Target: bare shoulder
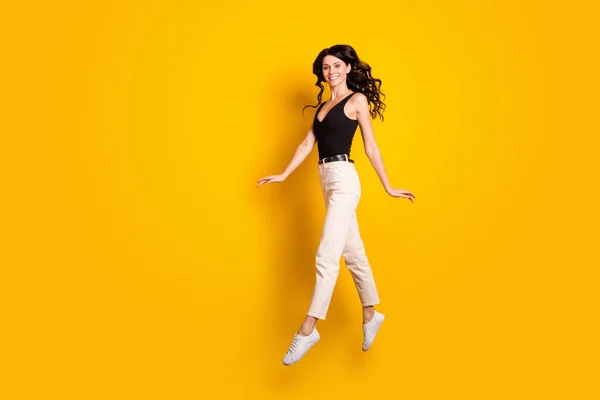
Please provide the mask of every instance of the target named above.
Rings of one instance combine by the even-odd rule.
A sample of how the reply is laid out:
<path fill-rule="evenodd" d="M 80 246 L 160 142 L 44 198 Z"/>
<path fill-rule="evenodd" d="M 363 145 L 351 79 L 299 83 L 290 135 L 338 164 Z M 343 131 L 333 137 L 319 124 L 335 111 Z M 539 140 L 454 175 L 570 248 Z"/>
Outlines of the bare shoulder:
<path fill-rule="evenodd" d="M 369 102 L 367 97 L 363 93 L 357 92 L 348 100 L 350 111 L 349 109 L 349 114 L 351 114 L 353 119 L 359 119 L 360 116 L 369 114 Z"/>
<path fill-rule="evenodd" d="M 357 92 L 351 97 L 350 101 L 356 105 L 363 105 L 367 104 L 368 106 L 368 99 L 363 93 Z"/>

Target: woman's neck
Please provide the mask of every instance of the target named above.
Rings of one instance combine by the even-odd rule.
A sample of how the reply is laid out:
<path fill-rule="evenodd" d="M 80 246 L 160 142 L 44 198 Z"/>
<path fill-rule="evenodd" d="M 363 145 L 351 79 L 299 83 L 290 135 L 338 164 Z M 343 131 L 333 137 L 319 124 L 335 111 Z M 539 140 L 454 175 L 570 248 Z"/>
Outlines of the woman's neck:
<path fill-rule="evenodd" d="M 333 101 L 337 98 L 340 97 L 344 97 L 351 92 L 346 85 L 341 85 L 331 90 L 331 101 Z"/>

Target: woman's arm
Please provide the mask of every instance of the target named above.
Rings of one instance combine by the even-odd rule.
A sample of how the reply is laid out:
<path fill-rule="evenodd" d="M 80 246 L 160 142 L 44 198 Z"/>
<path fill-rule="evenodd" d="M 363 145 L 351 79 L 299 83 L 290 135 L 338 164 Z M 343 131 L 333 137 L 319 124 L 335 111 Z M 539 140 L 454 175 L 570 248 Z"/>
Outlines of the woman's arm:
<path fill-rule="evenodd" d="M 402 197 L 407 198 L 412 202 L 415 196 L 411 192 L 401 189 L 395 189 L 391 187 L 389 182 L 382 157 L 378 146 L 375 139 L 371 119 L 368 100 L 366 96 L 359 94 L 353 98 L 356 109 L 356 114 L 361 130 L 365 152 L 377 174 L 383 186 L 387 193 L 394 197 Z"/>
<path fill-rule="evenodd" d="M 312 125 L 304 139 L 298 146 L 291 160 L 283 173 L 278 175 L 273 175 L 262 178 L 257 181 L 257 186 L 260 186 L 265 183 L 275 183 L 282 182 L 303 162 L 313 149 L 316 142 L 316 138 L 314 134 Z"/>

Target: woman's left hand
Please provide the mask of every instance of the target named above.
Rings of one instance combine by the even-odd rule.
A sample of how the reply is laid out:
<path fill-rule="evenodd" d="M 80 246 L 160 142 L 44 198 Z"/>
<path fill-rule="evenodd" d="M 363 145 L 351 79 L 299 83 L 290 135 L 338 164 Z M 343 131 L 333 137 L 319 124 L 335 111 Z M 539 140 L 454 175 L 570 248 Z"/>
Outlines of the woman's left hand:
<path fill-rule="evenodd" d="M 401 189 L 388 188 L 386 191 L 390 196 L 395 197 L 400 197 L 409 199 L 412 202 L 414 202 L 415 196 L 409 191 Z"/>

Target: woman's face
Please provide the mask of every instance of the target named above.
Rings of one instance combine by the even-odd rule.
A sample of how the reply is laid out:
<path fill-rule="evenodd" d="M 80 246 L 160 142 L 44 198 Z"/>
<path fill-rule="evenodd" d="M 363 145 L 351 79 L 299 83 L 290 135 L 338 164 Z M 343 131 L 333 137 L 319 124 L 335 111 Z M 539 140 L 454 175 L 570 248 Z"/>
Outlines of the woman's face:
<path fill-rule="evenodd" d="M 324 57 L 322 65 L 322 72 L 325 79 L 330 86 L 333 87 L 345 82 L 347 74 L 351 71 L 351 64 L 346 65 L 342 60 L 331 55 L 328 55 Z"/>

